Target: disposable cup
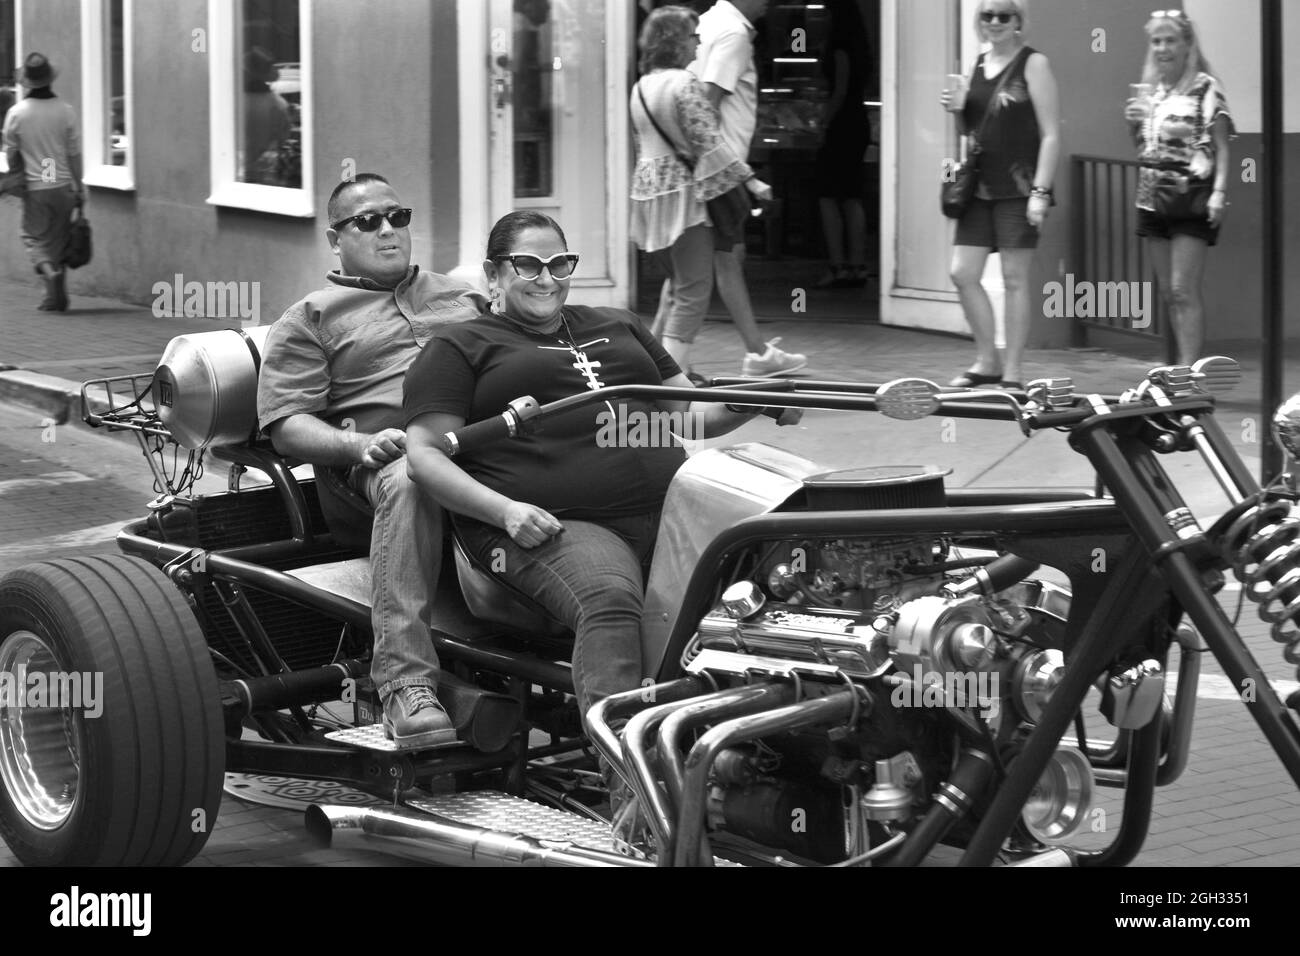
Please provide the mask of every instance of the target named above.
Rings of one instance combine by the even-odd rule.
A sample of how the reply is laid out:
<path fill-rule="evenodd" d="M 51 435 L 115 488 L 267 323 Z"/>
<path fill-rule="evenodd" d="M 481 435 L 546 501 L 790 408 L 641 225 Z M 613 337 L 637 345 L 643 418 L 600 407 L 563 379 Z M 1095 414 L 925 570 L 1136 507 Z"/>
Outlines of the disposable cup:
<path fill-rule="evenodd" d="M 950 94 L 949 111 L 960 112 L 964 107 L 967 92 L 966 77 L 961 74 L 946 74 L 945 90 Z"/>

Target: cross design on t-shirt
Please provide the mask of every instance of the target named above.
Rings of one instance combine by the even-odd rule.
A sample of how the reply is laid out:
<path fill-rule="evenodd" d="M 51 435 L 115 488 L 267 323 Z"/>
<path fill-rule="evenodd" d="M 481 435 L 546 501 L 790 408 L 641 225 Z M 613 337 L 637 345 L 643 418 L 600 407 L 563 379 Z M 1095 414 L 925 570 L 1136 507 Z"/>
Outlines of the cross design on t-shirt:
<path fill-rule="evenodd" d="M 572 343 L 562 346 L 562 350 L 568 351 L 574 358 L 574 362 L 570 364 L 585 378 L 587 389 L 596 390 L 604 387 L 605 383 L 601 382 L 595 371 L 602 367 L 602 363 L 588 358 L 586 349 L 593 345 L 610 342 L 609 338 L 600 338 L 579 346 Z M 538 346 L 544 350 L 561 350 L 556 347 L 548 346 Z"/>
<path fill-rule="evenodd" d="M 603 386 L 596 374 L 596 370 L 600 368 L 602 363 L 598 361 L 593 362 L 587 356 L 586 351 L 574 349 L 573 353 L 576 359 L 572 364 L 585 378 L 589 389 L 598 389 Z"/>

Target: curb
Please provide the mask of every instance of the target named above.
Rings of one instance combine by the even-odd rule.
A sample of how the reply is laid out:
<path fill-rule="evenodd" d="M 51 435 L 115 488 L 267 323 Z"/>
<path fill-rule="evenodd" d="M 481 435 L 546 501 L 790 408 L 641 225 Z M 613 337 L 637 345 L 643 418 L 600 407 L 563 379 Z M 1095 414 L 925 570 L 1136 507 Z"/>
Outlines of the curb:
<path fill-rule="evenodd" d="M 64 425 L 68 423 L 74 409 L 79 411 L 80 395 L 80 385 L 72 381 L 22 369 L 10 368 L 0 372 L 0 400 L 21 404 L 44 413 L 52 420 L 50 424 Z"/>

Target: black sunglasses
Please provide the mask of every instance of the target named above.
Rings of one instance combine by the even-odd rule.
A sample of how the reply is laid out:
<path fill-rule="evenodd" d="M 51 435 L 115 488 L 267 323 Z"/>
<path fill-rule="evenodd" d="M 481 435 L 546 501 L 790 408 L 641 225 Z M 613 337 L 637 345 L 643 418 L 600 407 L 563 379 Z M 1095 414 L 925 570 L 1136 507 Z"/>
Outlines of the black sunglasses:
<path fill-rule="evenodd" d="M 332 224 L 331 228 L 338 230 L 350 223 L 355 223 L 359 231 L 368 233 L 378 230 L 382 221 L 387 220 L 394 229 L 399 229 L 407 226 L 411 220 L 412 208 L 397 208 L 386 212 L 365 214 L 349 217 Z"/>
<path fill-rule="evenodd" d="M 1002 12 L 982 11 L 980 14 L 981 21 L 988 23 L 995 21 L 999 23 L 1004 24 L 1011 22 L 1016 15 L 1014 12 Z"/>
<path fill-rule="evenodd" d="M 529 254 L 506 255 L 497 257 L 497 261 L 509 261 L 517 275 L 524 280 L 537 280 L 540 276 L 544 265 L 554 279 L 565 279 L 571 276 L 579 260 L 578 254 L 566 254 L 553 255 L 549 260 L 543 260 L 537 256 Z"/>

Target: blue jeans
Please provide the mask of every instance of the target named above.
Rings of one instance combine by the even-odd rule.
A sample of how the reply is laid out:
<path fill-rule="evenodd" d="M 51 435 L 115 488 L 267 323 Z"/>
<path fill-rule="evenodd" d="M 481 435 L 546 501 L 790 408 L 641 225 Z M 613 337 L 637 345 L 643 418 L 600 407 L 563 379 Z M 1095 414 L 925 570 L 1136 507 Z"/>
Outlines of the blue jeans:
<path fill-rule="evenodd" d="M 472 520 L 458 519 L 457 525 L 467 546 L 485 567 L 499 569 L 498 573 L 574 631 L 575 640 L 572 663 L 575 688 L 582 714 L 603 697 L 639 687 L 643 673 L 640 635 L 644 574 L 654 547 L 659 515 L 655 513 L 603 520 L 599 523 L 563 518 L 564 531 L 536 548 L 523 549 L 505 531 Z"/>
<path fill-rule="evenodd" d="M 437 585 L 443 549 L 444 510 L 424 493 L 408 478 L 405 456 L 379 470 L 354 466 L 348 474 L 349 485 L 368 500 L 374 510 L 370 552 L 371 568 L 371 613 L 374 642 L 371 676 L 382 699 L 401 686 L 425 685 L 436 689 L 440 665 L 432 641 L 430 626 L 431 607 Z"/>

